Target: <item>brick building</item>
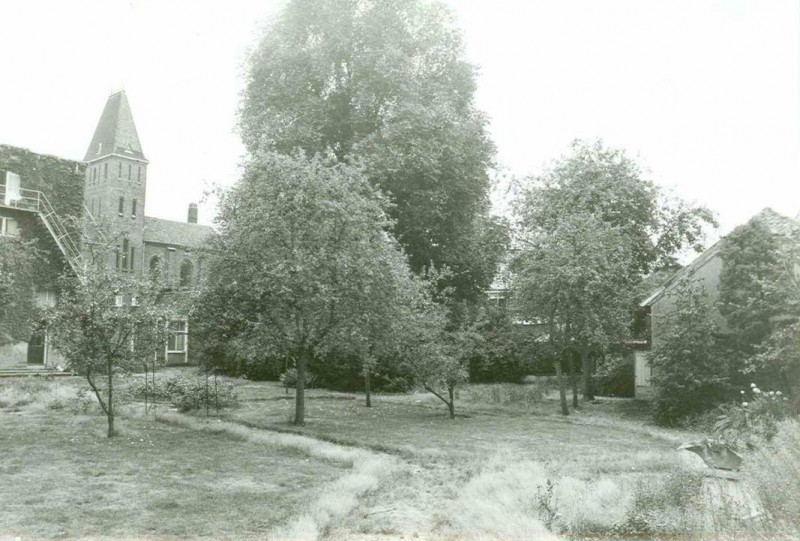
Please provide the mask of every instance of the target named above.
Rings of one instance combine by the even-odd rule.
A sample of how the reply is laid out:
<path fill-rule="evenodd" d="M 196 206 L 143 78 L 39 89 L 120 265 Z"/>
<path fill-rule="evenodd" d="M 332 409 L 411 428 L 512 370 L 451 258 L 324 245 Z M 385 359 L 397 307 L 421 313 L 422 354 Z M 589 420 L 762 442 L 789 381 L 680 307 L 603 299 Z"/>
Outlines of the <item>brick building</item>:
<path fill-rule="evenodd" d="M 36 245 L 47 254 L 48 264 L 41 276 L 31 277 L 31 302 L 55 303 L 55 279 L 66 266 L 80 264 L 83 252 L 78 233 L 70 224 L 82 217 L 92 220 L 118 240 L 108 254 L 108 264 L 119 271 L 141 276 L 146 273 L 163 281 L 164 288 L 173 295 L 181 295 L 199 283 L 204 263 L 196 252 L 211 232 L 211 228 L 197 223 L 197 205 L 189 204 L 186 223 L 145 216 L 148 161 L 144 155 L 125 92 L 117 92 L 108 98 L 83 162 L 42 155 L 10 146 L 0 145 L 0 235 L 27 240 L 36 239 Z M 48 347 L 46 334 L 30 328 L 26 336 L 24 329 L 13 336 L 0 339 L 0 367 L 55 367 L 61 360 L 57 352 Z M 170 322 L 171 335 L 163 353 L 169 364 L 189 363 L 188 316 Z"/>

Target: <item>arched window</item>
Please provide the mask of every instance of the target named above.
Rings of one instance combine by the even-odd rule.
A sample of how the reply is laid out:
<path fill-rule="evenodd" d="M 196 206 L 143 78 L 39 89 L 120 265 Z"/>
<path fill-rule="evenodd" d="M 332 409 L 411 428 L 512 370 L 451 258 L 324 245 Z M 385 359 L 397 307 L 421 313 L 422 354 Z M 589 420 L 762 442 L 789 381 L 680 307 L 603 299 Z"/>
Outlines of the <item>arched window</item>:
<path fill-rule="evenodd" d="M 150 259 L 149 266 L 149 276 L 151 280 L 156 281 L 161 281 L 163 277 L 163 273 L 164 269 L 163 262 L 159 256 L 155 256 Z"/>
<path fill-rule="evenodd" d="M 193 276 L 193 266 L 190 260 L 186 259 L 182 263 L 180 269 L 180 280 L 179 285 L 182 287 L 191 287 L 193 284 L 192 280 Z"/>

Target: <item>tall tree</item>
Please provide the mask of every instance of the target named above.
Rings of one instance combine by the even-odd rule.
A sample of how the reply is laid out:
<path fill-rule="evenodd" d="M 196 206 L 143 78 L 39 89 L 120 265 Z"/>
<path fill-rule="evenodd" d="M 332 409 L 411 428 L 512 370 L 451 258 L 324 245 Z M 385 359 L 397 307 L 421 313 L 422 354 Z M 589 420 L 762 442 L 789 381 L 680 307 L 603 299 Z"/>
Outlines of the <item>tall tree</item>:
<path fill-rule="evenodd" d="M 387 203 L 384 197 L 370 185 L 359 168 L 337 162 L 333 156 L 306 158 L 302 151 L 291 156 L 260 150 L 248 163 L 242 180 L 222 197 L 218 222 L 219 232 L 212 244 L 208 278 L 201 296 L 213 299 L 227 299 L 225 309 L 212 315 L 233 337 L 231 342 L 239 354 L 256 361 L 271 358 L 295 358 L 297 374 L 295 424 L 305 424 L 305 369 L 312 358 L 334 350 L 350 351 L 362 342 L 363 323 L 372 316 L 382 317 L 374 311 L 378 299 L 390 302 L 384 295 L 405 263 L 396 245 L 386 231 L 390 225 L 385 209 Z"/>
<path fill-rule="evenodd" d="M 666 198 L 653 183 L 643 179 L 638 165 L 619 150 L 605 148 L 601 142 L 588 143 L 576 140 L 568 154 L 542 175 L 529 181 L 516 201 L 515 209 L 519 220 L 519 249 L 513 265 L 517 304 L 522 317 L 544 323 L 557 354 L 574 345 L 581 354 L 584 398 L 593 397 L 591 349 L 602 350 L 611 343 L 621 341 L 629 334 L 635 290 L 644 276 L 656 268 L 674 263 L 676 254 L 686 248 L 700 249 L 705 226 L 715 222 L 706 208 L 691 206 L 679 200 Z"/>
<path fill-rule="evenodd" d="M 241 135 L 250 154 L 262 147 L 288 154 L 298 147 L 311 154 L 331 150 L 340 161 L 364 161 L 368 178 L 391 198 L 395 237 L 403 244 L 415 273 L 431 266 L 452 268 L 447 286 L 454 286 L 457 299 L 475 299 L 488 287 L 503 251 L 502 228 L 488 217 L 489 171 L 493 164 L 494 148 L 486 132 L 486 119 L 474 106 L 475 68 L 464 60 L 462 40 L 451 15 L 441 3 L 424 0 L 394 0 L 386 3 L 363 0 L 291 0 L 265 31 L 248 64 L 247 84 L 240 112 Z"/>

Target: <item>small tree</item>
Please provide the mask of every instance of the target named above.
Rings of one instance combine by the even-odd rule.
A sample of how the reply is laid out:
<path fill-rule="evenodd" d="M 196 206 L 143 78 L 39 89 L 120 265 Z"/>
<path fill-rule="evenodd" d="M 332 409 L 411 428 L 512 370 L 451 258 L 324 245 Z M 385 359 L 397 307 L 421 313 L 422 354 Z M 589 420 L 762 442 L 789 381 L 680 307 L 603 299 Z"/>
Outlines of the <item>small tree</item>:
<path fill-rule="evenodd" d="M 663 424 L 672 424 L 681 418 L 709 410 L 732 396 L 731 376 L 735 373 L 729 354 L 720 347 L 719 337 L 720 331 L 714 320 L 711 307 L 705 289 L 688 277 L 677 286 L 675 296 L 675 309 L 664 318 L 663 326 L 664 330 L 659 340 L 654 345 L 650 358 L 656 395 L 654 403 L 656 419 Z"/>
<path fill-rule="evenodd" d="M 109 269 L 105 263 L 108 259 L 108 246 L 89 245 L 87 265 L 77 273 L 64 274 L 61 281 L 61 294 L 56 306 L 47 310 L 46 319 L 53 346 L 63 355 L 70 369 L 86 378 L 108 420 L 108 437 L 114 436 L 115 401 L 114 388 L 114 376 L 139 367 L 149 358 L 153 358 L 163 346 L 168 336 L 167 323 L 171 318 L 172 308 L 160 299 L 161 288 L 151 281 Z"/>

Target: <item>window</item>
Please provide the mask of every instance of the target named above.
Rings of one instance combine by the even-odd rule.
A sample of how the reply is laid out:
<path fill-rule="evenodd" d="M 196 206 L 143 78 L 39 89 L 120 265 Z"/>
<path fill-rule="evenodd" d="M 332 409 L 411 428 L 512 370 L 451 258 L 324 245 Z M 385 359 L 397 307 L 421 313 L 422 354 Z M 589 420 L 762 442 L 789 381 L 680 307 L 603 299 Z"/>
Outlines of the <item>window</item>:
<path fill-rule="evenodd" d="M 132 178 L 132 165 L 130 164 L 128 164 L 128 180 L 131 180 Z"/>
<path fill-rule="evenodd" d="M 150 259 L 149 266 L 149 276 L 151 280 L 156 281 L 160 281 L 163 276 L 164 267 L 161 258 L 157 256 L 155 256 Z"/>
<path fill-rule="evenodd" d="M 176 320 L 172 320 L 169 324 L 169 334 L 167 346 L 167 353 L 185 353 L 187 350 L 188 325 L 186 319 L 180 319 Z"/>
<path fill-rule="evenodd" d="M 108 165 L 107 161 L 104 165 L 104 179 L 107 179 L 108 177 Z"/>
<path fill-rule="evenodd" d="M 120 161 L 118 164 L 118 179 L 121 179 L 122 177 L 122 164 Z"/>
<path fill-rule="evenodd" d="M 128 239 L 124 239 L 122 247 L 122 269 L 127 271 L 128 267 L 128 261 L 129 247 L 129 243 Z"/>
<path fill-rule="evenodd" d="M 137 167 L 137 183 L 141 184 L 141 167 Z"/>
<path fill-rule="evenodd" d="M 19 226 L 17 220 L 12 218 L 4 217 L 0 217 L 0 236 L 10 236 L 14 237 L 19 236 Z"/>
<path fill-rule="evenodd" d="M 132 272 L 134 268 L 134 266 L 135 248 L 131 246 L 130 251 L 130 268 Z"/>
<path fill-rule="evenodd" d="M 115 267 L 118 271 L 120 268 L 120 251 L 118 247 L 117 247 L 115 251 Z"/>
<path fill-rule="evenodd" d="M 192 287 L 193 267 L 191 260 L 185 259 L 181 265 L 180 270 L 180 280 L 179 285 L 182 287 Z"/>
<path fill-rule="evenodd" d="M 134 199 L 132 201 L 132 218 L 136 218 L 137 212 L 137 201 L 138 200 Z"/>
<path fill-rule="evenodd" d="M 91 213 L 93 217 L 95 213 L 94 208 L 94 203 L 95 199 L 93 198 L 91 198 L 90 203 L 90 213 Z"/>
<path fill-rule="evenodd" d="M 120 197 L 119 200 L 118 210 L 118 214 L 120 217 L 123 216 L 124 206 L 124 197 Z"/>

